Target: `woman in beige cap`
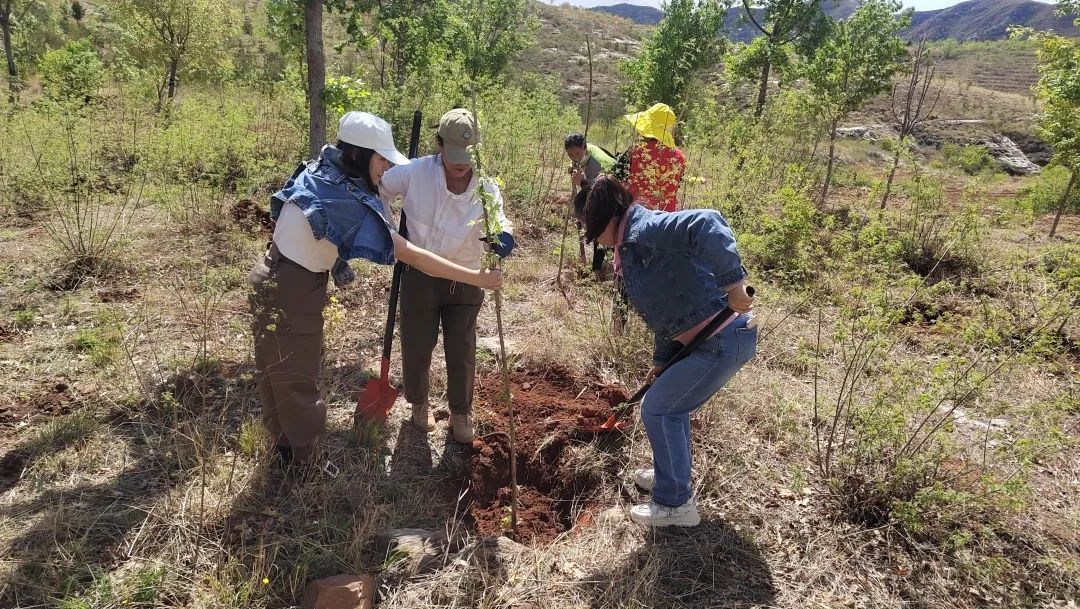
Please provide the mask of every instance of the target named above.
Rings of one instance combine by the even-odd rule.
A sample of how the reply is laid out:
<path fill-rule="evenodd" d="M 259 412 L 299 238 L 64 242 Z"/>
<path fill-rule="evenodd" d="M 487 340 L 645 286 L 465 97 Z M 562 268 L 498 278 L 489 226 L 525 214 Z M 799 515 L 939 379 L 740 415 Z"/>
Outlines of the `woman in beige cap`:
<path fill-rule="evenodd" d="M 402 208 L 408 219 L 408 237 L 416 244 L 468 269 L 479 270 L 487 247 L 484 239 L 483 202 L 477 193 L 478 177 L 474 171 L 470 147 L 480 142 L 479 124 L 472 113 L 463 109 L 454 109 L 442 116 L 437 135 L 438 153 L 413 160 L 410 164 L 392 167 L 383 177 L 381 191 L 387 202 L 398 195 L 403 198 Z M 411 404 L 414 425 L 425 431 L 434 431 L 435 423 L 429 404 L 429 376 L 432 354 L 442 326 L 447 372 L 447 392 L 454 440 L 469 443 L 474 437 L 471 409 L 474 389 L 477 316 L 484 299 L 483 291 L 454 279 L 434 276 L 424 269 L 410 264 L 402 275 L 400 332 L 402 345 L 403 379 L 406 400 Z M 501 257 L 508 256 L 514 245 L 511 225 L 502 212 L 503 202 L 499 188 L 492 180 L 484 180 L 482 186 L 497 200 L 499 221 L 504 231 L 491 249 Z"/>
<path fill-rule="evenodd" d="M 247 280 L 254 286 L 251 301 L 254 316 L 255 364 L 263 411 L 262 418 L 283 464 L 311 461 L 318 439 L 325 429 L 326 411 L 317 383 L 323 338 L 323 316 L 328 278 L 332 275 L 338 287 L 349 283 L 355 278 L 346 260 L 360 258 L 388 266 L 398 260 L 433 276 L 492 290 L 501 286 L 501 273 L 462 266 L 413 245 L 393 230 L 387 208 L 377 197 L 379 184 L 390 166 L 406 166 L 410 161 L 396 150 L 389 125 L 378 116 L 361 112 L 349 112 L 340 120 L 337 144 L 324 146 L 319 159 L 301 164 L 281 190 L 271 196 L 271 217 L 276 221 L 273 239 L 263 259 L 252 270 Z"/>

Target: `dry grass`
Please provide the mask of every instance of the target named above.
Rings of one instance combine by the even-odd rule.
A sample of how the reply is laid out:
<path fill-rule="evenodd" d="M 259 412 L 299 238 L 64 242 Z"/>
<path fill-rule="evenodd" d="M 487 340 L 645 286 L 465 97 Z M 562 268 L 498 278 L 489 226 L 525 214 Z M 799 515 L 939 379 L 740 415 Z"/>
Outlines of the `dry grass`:
<path fill-rule="evenodd" d="M 433 572 L 412 576 L 372 547 L 376 532 L 397 526 L 465 531 L 455 499 L 461 452 L 444 434 L 421 436 L 408 426 L 400 407 L 375 445 L 357 445 L 350 435 L 350 391 L 375 360 L 387 274 L 383 268 L 364 273 L 359 286 L 338 293 L 345 321 L 330 325 L 324 382 L 331 409 L 327 457 L 341 473 L 295 472 L 283 478 L 268 467 L 252 424 L 258 402 L 251 382 L 242 286 L 228 284 L 209 309 L 179 304 L 198 302 L 220 242 L 191 246 L 190 238 L 150 224 L 148 215 L 133 239 L 139 296 L 110 306 L 126 312 L 125 357 L 104 369 L 62 355 L 66 337 L 95 310 L 107 305 L 89 288 L 62 298 L 36 288 L 30 261 L 48 259 L 27 236 L 40 229 L 15 229 L 2 256 L 13 274 L 4 289 L 10 300 L 37 307 L 41 321 L 18 341 L 3 343 L 6 396 L 33 394 L 35 379 L 71 379 L 77 411 L 4 433 L 5 451 L 26 456 L 17 470 L 5 470 L 0 519 L 0 542 L 5 549 L 0 595 L 13 608 L 44 604 L 96 607 L 138 602 L 193 607 L 285 606 L 296 602 L 309 578 L 341 572 L 377 571 L 383 584 L 381 606 L 596 607 L 724 607 L 961 606 L 1009 605 L 1020 598 L 1063 599 L 1076 546 L 1076 492 L 1066 480 L 1075 475 L 1076 461 L 1063 452 L 1042 463 L 1032 481 L 1032 495 L 1046 498 L 1013 517 L 1016 538 L 982 542 L 955 556 L 909 538 L 891 527 L 871 531 L 837 520 L 827 496 L 815 481 L 807 445 L 812 388 L 802 349 L 816 333 L 815 305 L 763 285 L 762 354 L 695 418 L 695 483 L 705 523 L 693 531 L 649 533 L 628 523 L 624 510 L 642 496 L 624 483 L 602 490 L 611 507 L 595 513 L 592 524 L 546 547 L 522 548 L 502 565 L 476 559 L 475 540 L 461 539 L 462 551 L 446 552 Z M 611 301 L 606 286 L 575 279 L 565 297 L 553 286 L 554 235 L 525 243 L 509 270 L 512 284 L 506 299 L 510 338 L 531 358 L 563 362 L 633 384 L 643 370 L 648 345 L 640 325 L 621 339 L 606 330 Z M 994 381 L 989 394 L 1017 396 L 985 406 L 1030 413 L 1041 396 L 1070 391 L 1071 382 L 1035 360 Z M 648 447 L 639 428 L 618 458 L 624 472 L 648 462 Z M 995 597 L 1002 578 L 1022 587 L 1024 575 L 1042 577 L 1049 593 Z M 241 269 L 258 248 L 255 239 L 235 235 L 224 268 Z M 1034 256 L 1043 245 L 1003 230 L 999 256 L 1017 248 Z M 904 347 L 896 356 L 923 359 L 939 342 Z M 1032 570 L 1004 574 L 993 557 L 1020 561 Z M 491 333 L 494 313 L 484 309 L 480 335 Z M 199 311 L 213 339 L 198 340 Z M 432 373 L 437 393 L 444 387 L 441 363 Z M 190 368 L 197 358 L 220 362 L 206 370 Z M 824 388 L 839 381 L 832 373 L 821 381 Z"/>
<path fill-rule="evenodd" d="M 992 378 L 952 431 L 959 458 L 970 452 L 980 421 L 1007 419 L 1000 442 L 1049 441 L 1034 451 L 1017 509 L 987 515 L 967 541 L 918 534 L 893 521 L 875 528 L 852 523 L 816 471 L 813 439 L 815 374 L 818 394 L 834 398 L 844 390 L 844 340 L 833 335 L 857 289 L 880 279 L 861 268 L 824 279 L 810 295 L 759 281 L 762 336 L 759 355 L 694 418 L 694 482 L 704 522 L 697 530 L 648 532 L 629 523 L 625 510 L 645 498 L 626 481 L 630 470 L 649 463 L 649 446 L 639 425 L 615 450 L 574 446 L 573 467 L 587 469 L 614 461 L 620 473 L 589 492 L 604 501 L 585 524 L 548 546 L 516 548 L 503 562 L 489 560 L 461 517 L 462 449 L 447 438 L 446 427 L 424 436 L 409 426 L 401 403 L 380 435 L 359 440 L 351 435 L 352 394 L 378 361 L 390 269 L 358 264 L 358 283 L 331 294 L 322 382 L 330 412 L 324 469 L 280 473 L 270 465 L 259 430 L 257 394 L 251 376 L 249 317 L 242 277 L 265 241 L 254 227 L 220 222 L 234 198 L 212 191 L 199 196 L 213 223 L 200 216 L 176 224 L 163 204 L 140 207 L 125 232 L 124 273 L 89 279 L 72 292 L 45 289 L 55 258 L 41 221 L 0 223 L 0 430 L 0 607 L 284 607 L 296 605 L 309 579 L 344 572 L 375 572 L 383 607 L 969 607 L 1064 606 L 1080 592 L 1077 473 L 1077 349 L 1023 353 Z M 983 238 L 978 244 L 979 274 L 962 276 L 938 303 L 946 310 L 933 321 L 914 317 L 891 328 L 892 350 L 867 370 L 860 399 L 887 385 L 890 364 L 926 371 L 951 354 L 1004 356 L 1035 329 L 1053 292 L 1039 266 L 1052 249 L 1079 247 L 1074 218 L 1063 223 L 1063 239 L 1047 243 L 1043 222 L 1020 227 L 1007 202 L 1023 179 L 970 178 L 946 172 L 944 207 L 955 213 L 978 179 Z M 504 317 L 510 339 L 519 353 L 635 387 L 649 365 L 651 340 L 635 318 L 624 335 L 611 333 L 611 283 L 597 283 L 570 264 L 561 293 L 554 282 L 559 236 L 543 212 L 528 210 L 536 225 L 521 226 L 521 248 L 508 264 Z M 376 544 L 377 532 L 402 526 L 446 531 L 456 540 L 423 572 Z M 826 212 L 855 226 L 876 218 L 869 186 L 838 186 Z M 71 346 L 81 332 L 100 328 L 119 319 L 120 339 L 112 356 L 95 358 Z M 896 228 L 910 215 L 911 197 L 901 188 L 882 221 Z M 692 174 L 708 174 L 707 190 L 730 166 L 698 153 Z M 442 407 L 446 368 L 437 347 L 432 375 L 434 400 Z M 898 303 L 914 290 L 907 275 L 880 289 Z M 861 180 L 876 172 L 860 149 L 845 158 Z M 980 327 L 1014 331 L 988 350 Z M 494 311 L 488 305 L 480 315 L 480 336 L 494 334 Z M 1074 318 L 1062 327 L 1067 341 L 1080 335 Z M 819 318 L 827 331 L 818 348 Z"/>

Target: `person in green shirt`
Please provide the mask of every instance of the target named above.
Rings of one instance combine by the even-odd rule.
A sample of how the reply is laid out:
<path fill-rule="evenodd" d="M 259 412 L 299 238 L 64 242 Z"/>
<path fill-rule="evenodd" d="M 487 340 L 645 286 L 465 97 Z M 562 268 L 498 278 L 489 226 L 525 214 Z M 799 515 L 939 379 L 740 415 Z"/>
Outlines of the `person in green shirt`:
<path fill-rule="evenodd" d="M 601 173 L 607 173 L 611 171 L 615 161 L 614 157 L 601 147 L 591 143 L 587 143 L 583 134 L 575 133 L 567 136 L 564 141 L 565 152 L 573 163 L 572 174 L 572 180 L 574 185 L 580 188 L 583 182 L 590 183 L 596 179 Z"/>
<path fill-rule="evenodd" d="M 572 162 L 571 173 L 571 179 L 574 186 L 579 189 L 592 183 L 601 173 L 610 173 L 615 163 L 615 158 L 601 147 L 591 143 L 587 143 L 584 135 L 580 133 L 573 133 L 565 137 L 564 144 L 565 151 Z M 593 249 L 592 270 L 599 275 L 603 266 L 607 251 L 593 243 Z"/>

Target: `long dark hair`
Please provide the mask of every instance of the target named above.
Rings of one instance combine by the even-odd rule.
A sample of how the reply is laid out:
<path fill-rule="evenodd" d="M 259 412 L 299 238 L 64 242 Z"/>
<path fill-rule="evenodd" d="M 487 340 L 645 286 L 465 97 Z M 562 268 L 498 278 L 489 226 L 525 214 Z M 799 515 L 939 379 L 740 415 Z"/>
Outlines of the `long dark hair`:
<path fill-rule="evenodd" d="M 575 212 L 583 223 L 585 230 L 585 238 L 587 242 L 593 242 L 603 233 L 613 218 L 622 218 L 633 202 L 633 196 L 619 180 L 609 174 L 602 174 L 579 192 L 574 201 Z"/>
<path fill-rule="evenodd" d="M 372 194 L 378 195 L 378 190 L 370 175 L 370 161 L 375 152 L 371 149 L 353 145 L 338 139 L 336 146 L 342 153 L 342 163 L 347 173 L 352 177 L 361 177 Z"/>

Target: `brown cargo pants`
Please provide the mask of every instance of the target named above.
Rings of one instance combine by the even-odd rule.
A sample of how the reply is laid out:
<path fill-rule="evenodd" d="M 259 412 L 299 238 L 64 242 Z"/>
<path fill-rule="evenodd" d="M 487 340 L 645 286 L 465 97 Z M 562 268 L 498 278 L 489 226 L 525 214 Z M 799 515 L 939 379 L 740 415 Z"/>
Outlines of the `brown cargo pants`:
<path fill-rule="evenodd" d="M 293 459 L 301 462 L 311 460 L 318 438 L 324 433 L 326 422 L 326 408 L 317 385 L 323 337 L 323 311 L 326 297 L 328 273 L 314 273 L 280 255 L 272 243 L 263 260 L 255 265 L 247 279 L 254 286 L 249 300 L 252 308 L 256 374 L 262 405 L 262 420 L 274 445 L 292 448 Z"/>
<path fill-rule="evenodd" d="M 441 322 L 447 373 L 447 397 L 452 414 L 470 414 L 475 381 L 476 357 L 476 330 L 477 318 L 484 299 L 484 291 L 477 287 L 430 276 L 416 269 L 406 266 L 402 275 L 400 302 L 400 330 L 403 367 L 403 382 L 406 400 L 413 405 L 428 401 L 430 386 L 429 378 L 432 354 L 436 344 Z"/>

